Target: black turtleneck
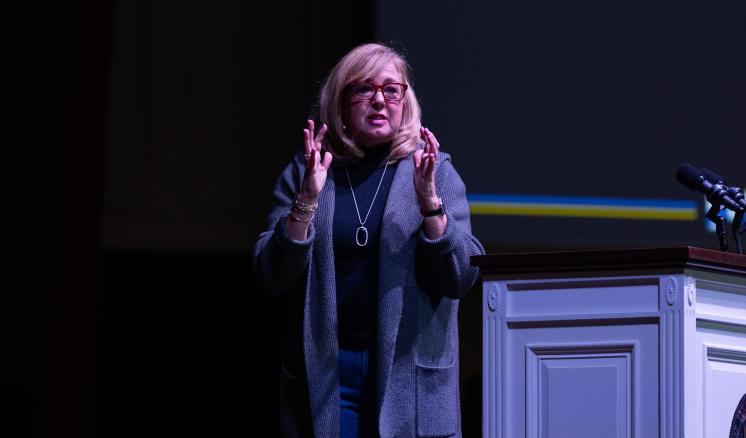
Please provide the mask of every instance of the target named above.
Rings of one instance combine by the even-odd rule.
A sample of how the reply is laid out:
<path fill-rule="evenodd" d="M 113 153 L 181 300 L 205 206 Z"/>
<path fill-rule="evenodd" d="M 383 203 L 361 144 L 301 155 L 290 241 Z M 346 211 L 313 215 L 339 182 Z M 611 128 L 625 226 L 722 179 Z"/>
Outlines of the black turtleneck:
<path fill-rule="evenodd" d="M 336 290 L 340 347 L 349 349 L 364 348 L 370 349 L 374 346 L 376 321 L 379 245 L 381 225 L 384 209 L 393 178 L 396 171 L 397 163 L 389 164 L 384 173 L 385 161 L 389 153 L 389 146 L 366 149 L 366 156 L 362 159 L 346 166 L 354 192 L 361 218 L 368 231 L 368 243 L 361 247 L 356 242 L 356 231 L 360 226 L 350 186 L 344 166 L 333 166 L 335 186 L 335 203 L 333 227 L 333 241 L 335 261 Z M 381 184 L 378 194 L 373 198 L 380 180 Z M 358 235 L 362 243 L 364 236 L 361 230 Z M 367 220 L 364 219 L 370 207 L 370 213 Z"/>

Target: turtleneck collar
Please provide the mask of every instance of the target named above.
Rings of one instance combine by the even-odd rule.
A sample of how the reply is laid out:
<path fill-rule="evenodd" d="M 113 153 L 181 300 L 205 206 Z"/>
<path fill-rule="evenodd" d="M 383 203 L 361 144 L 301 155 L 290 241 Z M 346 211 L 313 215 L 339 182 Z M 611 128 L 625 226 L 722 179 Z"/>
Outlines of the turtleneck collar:
<path fill-rule="evenodd" d="M 385 159 L 389 156 L 391 145 L 389 144 L 373 147 L 363 148 L 363 152 L 365 153 L 364 157 L 349 164 L 349 166 L 355 168 L 368 169 L 372 169 L 385 166 Z"/>

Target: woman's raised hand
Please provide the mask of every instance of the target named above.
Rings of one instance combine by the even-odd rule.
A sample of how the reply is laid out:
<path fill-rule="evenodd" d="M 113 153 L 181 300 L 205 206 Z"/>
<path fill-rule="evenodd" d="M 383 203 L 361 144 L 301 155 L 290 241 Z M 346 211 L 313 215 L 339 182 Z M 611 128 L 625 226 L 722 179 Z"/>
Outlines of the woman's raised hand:
<path fill-rule="evenodd" d="M 432 132 L 428 129 L 423 127 L 420 134 L 425 141 L 425 148 L 414 151 L 413 158 L 415 168 L 414 173 L 414 187 L 420 206 L 425 210 L 433 210 L 439 207 L 439 201 L 437 195 L 434 174 L 435 163 L 437 163 L 438 153 L 440 145 Z"/>
<path fill-rule="evenodd" d="M 327 126 L 323 123 L 317 134 L 315 131 L 315 125 L 313 120 L 308 120 L 306 129 L 304 129 L 304 143 L 306 166 L 306 170 L 299 194 L 299 200 L 305 203 L 312 204 L 316 203 L 319 194 L 323 188 L 326 181 L 327 173 L 329 167 L 332 161 L 332 156 L 330 152 L 325 152 L 322 161 L 321 154 L 321 147 L 323 139 L 327 131 Z"/>

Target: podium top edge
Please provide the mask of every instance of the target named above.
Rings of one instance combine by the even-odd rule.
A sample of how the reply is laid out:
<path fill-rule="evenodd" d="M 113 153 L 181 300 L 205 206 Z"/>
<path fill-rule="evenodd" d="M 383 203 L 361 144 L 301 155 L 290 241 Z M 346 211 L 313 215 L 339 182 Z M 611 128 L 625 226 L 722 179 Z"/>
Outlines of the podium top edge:
<path fill-rule="evenodd" d="M 611 270 L 660 269 L 699 269 L 724 273 L 746 275 L 746 256 L 697 247 L 683 246 L 676 247 L 567 251 L 491 254 L 471 257 L 471 264 L 480 268 L 484 274 L 534 273 Z"/>

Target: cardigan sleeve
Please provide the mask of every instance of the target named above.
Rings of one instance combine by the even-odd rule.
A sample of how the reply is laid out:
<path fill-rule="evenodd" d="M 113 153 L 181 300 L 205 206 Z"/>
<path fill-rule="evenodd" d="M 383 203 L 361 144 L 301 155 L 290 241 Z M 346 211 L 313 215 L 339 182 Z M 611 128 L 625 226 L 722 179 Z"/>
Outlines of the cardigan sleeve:
<path fill-rule="evenodd" d="M 470 256 L 485 254 L 481 244 L 471 233 L 469 207 L 464 183 L 454 168 L 448 155 L 441 152 L 441 164 L 436 174 L 436 187 L 445 207 L 447 222 L 444 234 L 435 239 L 428 239 L 421 227 L 419 232 L 416 258 L 417 280 L 421 288 L 427 292 L 452 298 L 459 298 L 468 292 L 479 277 L 479 269 L 470 265 Z"/>
<path fill-rule="evenodd" d="M 256 275 L 273 295 L 284 295 L 294 288 L 301 279 L 306 271 L 310 263 L 313 243 L 315 235 L 315 228 L 312 220 L 306 240 L 295 240 L 288 234 L 287 225 L 287 218 L 293 201 L 299 188 L 302 177 L 302 167 L 295 162 L 291 162 L 284 170 L 278 179 L 273 192 L 272 203 L 266 231 L 261 233 L 254 249 L 253 258 L 253 268 Z"/>

